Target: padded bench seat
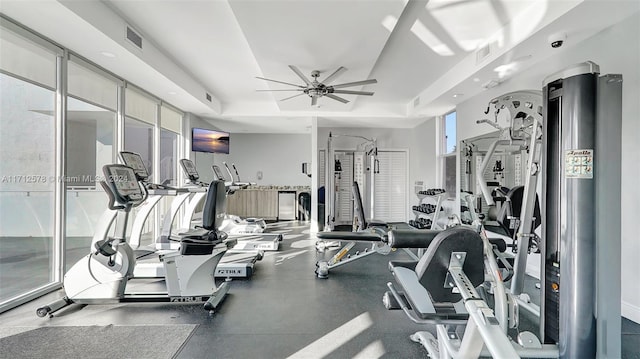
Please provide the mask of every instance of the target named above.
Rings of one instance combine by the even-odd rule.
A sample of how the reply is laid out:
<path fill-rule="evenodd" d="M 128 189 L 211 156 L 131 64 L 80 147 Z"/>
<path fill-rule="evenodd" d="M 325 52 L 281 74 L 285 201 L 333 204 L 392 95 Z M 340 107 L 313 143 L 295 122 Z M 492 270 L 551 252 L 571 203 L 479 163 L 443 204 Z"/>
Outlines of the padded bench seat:
<path fill-rule="evenodd" d="M 388 286 L 396 301 L 415 322 L 421 321 L 427 323 L 462 322 L 468 320 L 469 316 L 462 302 L 460 294 L 452 288 L 445 286 L 453 253 L 460 252 L 466 253 L 462 269 L 468 277 L 470 284 L 475 287 L 481 285 L 484 280 L 483 242 L 479 234 L 471 228 L 459 226 L 440 231 L 393 231 L 389 236 L 389 243 L 396 243 L 398 247 L 406 247 L 415 246 L 418 241 L 428 242 L 427 250 L 418 262 L 409 262 L 393 261 L 389 265 L 399 287 L 397 291 L 390 282 Z M 390 305 L 386 308 L 392 309 L 396 306 Z"/>
<path fill-rule="evenodd" d="M 428 292 L 421 284 L 414 270 L 403 266 L 404 265 L 410 265 L 411 262 L 396 262 L 396 266 L 393 267 L 392 271 L 404 295 L 414 313 L 421 319 L 426 320 L 459 320 L 464 321 L 468 320 L 469 316 L 462 303 L 433 303 Z"/>

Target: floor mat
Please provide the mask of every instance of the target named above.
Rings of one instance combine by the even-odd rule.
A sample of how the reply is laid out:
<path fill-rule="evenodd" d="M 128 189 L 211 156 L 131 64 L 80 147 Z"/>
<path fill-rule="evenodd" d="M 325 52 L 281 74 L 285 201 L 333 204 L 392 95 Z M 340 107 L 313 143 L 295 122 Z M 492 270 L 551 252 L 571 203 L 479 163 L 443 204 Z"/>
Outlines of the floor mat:
<path fill-rule="evenodd" d="M 179 352 L 183 345 L 189 338 L 197 325 L 161 325 L 119 326 L 109 325 L 107 326 L 58 326 L 36 327 L 18 327 L 0 328 L 0 352 L 4 358 L 151 358 L 172 358 Z"/>

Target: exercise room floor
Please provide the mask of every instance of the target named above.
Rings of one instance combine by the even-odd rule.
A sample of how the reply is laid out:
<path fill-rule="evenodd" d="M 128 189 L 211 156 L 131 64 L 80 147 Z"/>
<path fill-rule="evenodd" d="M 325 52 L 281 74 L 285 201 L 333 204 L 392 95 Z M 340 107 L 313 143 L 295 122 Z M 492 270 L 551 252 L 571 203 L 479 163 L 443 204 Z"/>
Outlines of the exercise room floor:
<path fill-rule="evenodd" d="M 135 326 L 142 333 L 148 325 L 166 329 L 172 325 L 192 325 L 194 329 L 175 350 L 168 349 L 163 355 L 170 358 L 427 358 L 426 351 L 418 344 L 411 341 L 408 336 L 424 328 L 413 323 L 400 311 L 387 311 L 381 301 L 387 282 L 394 280 L 387 269 L 387 261 L 394 259 L 410 259 L 403 251 L 392 252 L 388 256 L 374 255 L 332 270 L 328 279 L 315 279 L 314 269 L 318 254 L 315 249 L 316 239 L 309 235 L 308 222 L 284 222 L 270 225 L 270 232 L 284 233 L 284 239 L 279 252 L 266 252 L 264 259 L 256 264 L 255 273 L 251 280 L 232 280 L 229 294 L 217 312 L 210 316 L 200 305 L 135 303 L 111 305 L 71 306 L 50 318 L 38 318 L 35 313 L 37 308 L 54 300 L 62 295 L 61 291 L 55 292 L 0 315 L 0 332 L 3 336 L 38 328 L 54 326 L 79 327 Z M 640 359 L 640 326 L 623 318 L 623 358 Z M 126 347 L 125 358 L 144 358 L 143 351 L 138 349 L 150 344 L 138 341 L 136 346 Z M 100 347 L 92 353 L 85 353 L 84 358 L 108 357 Z M 41 337 L 39 345 L 46 346 L 56 341 L 56 337 Z M 93 339 L 84 337 L 81 330 L 77 338 L 78 343 Z M 167 336 L 167 343 L 172 334 L 166 331 L 158 331 L 158 336 Z M 104 346 L 117 346 L 119 343 L 103 342 Z M 53 350 L 47 357 L 58 358 Z M 94 335 L 88 329 L 85 336 Z"/>

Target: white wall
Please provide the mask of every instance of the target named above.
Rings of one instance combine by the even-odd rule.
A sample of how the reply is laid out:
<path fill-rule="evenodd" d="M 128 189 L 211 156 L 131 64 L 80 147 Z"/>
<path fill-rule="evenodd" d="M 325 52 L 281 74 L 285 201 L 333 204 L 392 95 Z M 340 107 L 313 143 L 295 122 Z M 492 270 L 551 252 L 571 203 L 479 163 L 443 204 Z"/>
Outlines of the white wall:
<path fill-rule="evenodd" d="M 541 89 L 543 78 L 574 64 L 590 60 L 598 64 L 602 74 L 623 74 L 622 134 L 622 195 L 621 209 L 622 213 L 621 224 L 615 223 L 610 225 L 622 225 L 622 255 L 621 259 L 622 287 L 622 315 L 640 323 L 640 283 L 635 276 L 640 272 L 640 262 L 638 258 L 640 251 L 640 237 L 637 233 L 637 227 L 635 222 L 640 211 L 640 189 L 634 183 L 640 176 L 640 116 L 640 33 L 640 14 L 637 14 L 581 43 L 568 48 L 564 48 L 556 55 L 549 58 L 542 63 L 535 65 L 534 69 L 544 69 L 544 71 L 532 71 L 515 77 L 497 87 L 470 99 L 457 107 L 457 116 L 458 120 L 457 131 L 459 139 L 467 138 L 493 131 L 492 127 L 472 124 L 478 119 L 485 118 L 484 111 L 490 99 L 503 93 L 526 89 Z M 528 75 L 532 73 L 543 73 L 547 75 L 538 76 Z"/>
<path fill-rule="evenodd" d="M 311 186 L 311 179 L 302 173 L 302 162 L 311 162 L 311 134 L 254 134 L 232 133 L 230 137 L 230 154 L 216 154 L 213 161 L 225 171 L 221 162 L 225 161 L 230 165 L 234 162 L 242 180 L 256 183 L 260 185 L 299 186 Z M 258 172 L 262 172 L 262 178 L 258 179 Z"/>
<path fill-rule="evenodd" d="M 438 182 L 436 174 L 437 156 L 437 138 L 436 133 L 437 129 L 435 117 L 425 120 L 425 121 L 411 130 L 411 134 L 410 179 L 412 185 L 417 181 L 423 181 L 427 188 L 434 188 L 438 187 Z"/>

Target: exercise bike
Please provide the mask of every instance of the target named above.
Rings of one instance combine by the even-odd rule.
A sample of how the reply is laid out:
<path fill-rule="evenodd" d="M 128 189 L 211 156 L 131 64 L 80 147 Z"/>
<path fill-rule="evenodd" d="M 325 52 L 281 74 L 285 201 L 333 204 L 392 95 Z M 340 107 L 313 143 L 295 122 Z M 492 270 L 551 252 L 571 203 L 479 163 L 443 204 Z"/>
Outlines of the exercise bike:
<path fill-rule="evenodd" d="M 135 279 L 133 274 L 136 263 L 136 257 L 126 238 L 126 230 L 130 212 L 132 208 L 144 202 L 148 195 L 145 187 L 138 182 L 134 169 L 123 165 L 112 164 L 103 166 L 104 181 L 100 182 L 109 198 L 109 209 L 117 211 L 114 236 L 95 242 L 90 253 L 73 265 L 65 275 L 63 281 L 66 296 L 36 310 L 38 317 L 52 316 L 56 312 L 74 303 L 83 304 L 110 304 L 122 302 L 204 302 L 204 309 L 212 313 L 217 308 L 228 292 L 229 282 L 224 282 L 217 288 L 214 279 L 214 272 L 218 263 L 228 248 L 235 245 L 235 241 L 226 241 L 226 234 L 217 231 L 224 213 L 225 197 L 224 183 L 216 180 L 210 184 L 205 203 L 203 222 L 203 228 L 186 233 L 180 237 L 180 246 L 178 250 L 168 251 L 160 257 L 164 267 L 166 289 L 163 293 L 155 292 L 151 293 L 127 291 L 128 285 Z"/>

